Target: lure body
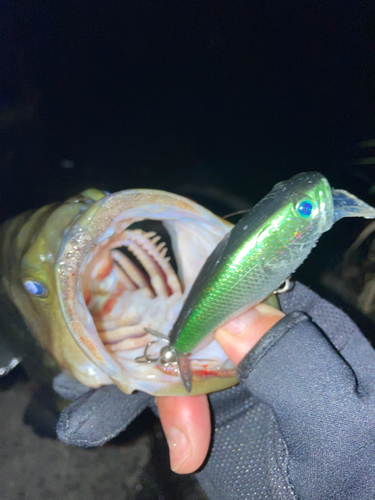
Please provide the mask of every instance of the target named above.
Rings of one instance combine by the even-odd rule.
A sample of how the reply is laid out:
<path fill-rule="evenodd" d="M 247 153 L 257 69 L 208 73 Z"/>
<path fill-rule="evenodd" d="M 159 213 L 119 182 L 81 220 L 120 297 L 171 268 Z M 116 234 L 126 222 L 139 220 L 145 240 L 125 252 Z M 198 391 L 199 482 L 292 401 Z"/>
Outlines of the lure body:
<path fill-rule="evenodd" d="M 263 300 L 283 283 L 302 263 L 315 245 L 322 233 L 330 229 L 336 219 L 333 195 L 327 179 L 317 172 L 299 174 L 288 181 L 277 184 L 267 196 L 263 199 L 227 234 L 208 258 L 196 280 L 175 324 L 170 335 L 170 345 L 178 353 L 189 353 L 205 338 L 217 328 Z M 347 200 L 356 198 L 342 190 L 335 193 L 344 194 Z"/>

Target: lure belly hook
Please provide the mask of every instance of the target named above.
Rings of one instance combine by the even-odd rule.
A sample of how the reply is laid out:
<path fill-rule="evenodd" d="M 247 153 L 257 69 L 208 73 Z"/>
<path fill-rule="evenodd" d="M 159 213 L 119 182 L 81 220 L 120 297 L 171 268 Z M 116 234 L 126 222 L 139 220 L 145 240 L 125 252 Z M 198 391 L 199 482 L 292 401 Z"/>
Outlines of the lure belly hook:
<path fill-rule="evenodd" d="M 163 368 L 169 364 L 177 365 L 180 378 L 187 392 L 191 392 L 193 380 L 189 357 L 193 350 L 207 337 L 213 334 L 214 330 L 265 299 L 281 285 L 302 263 L 315 245 L 321 234 L 329 230 L 335 222 L 344 217 L 354 217 L 375 218 L 375 209 L 344 190 L 331 189 L 327 179 L 318 172 L 300 173 L 287 181 L 278 183 L 265 198 L 264 198 L 227 233 L 208 258 L 197 277 L 177 319 L 168 337 L 153 330 L 145 329 L 160 340 L 170 342 L 161 349 L 158 362 Z"/>
<path fill-rule="evenodd" d="M 168 344 L 161 348 L 160 353 L 158 358 L 153 358 L 147 355 L 148 348 L 146 347 L 143 357 L 136 358 L 136 361 L 141 363 L 157 361 L 163 367 L 167 367 L 170 365 L 176 365 L 180 379 L 187 392 L 191 392 L 192 386 L 192 372 L 189 359 L 188 354 L 177 351 L 169 342 L 169 338 L 166 336 L 150 328 L 144 328 L 147 332 L 162 341 L 168 342 Z"/>

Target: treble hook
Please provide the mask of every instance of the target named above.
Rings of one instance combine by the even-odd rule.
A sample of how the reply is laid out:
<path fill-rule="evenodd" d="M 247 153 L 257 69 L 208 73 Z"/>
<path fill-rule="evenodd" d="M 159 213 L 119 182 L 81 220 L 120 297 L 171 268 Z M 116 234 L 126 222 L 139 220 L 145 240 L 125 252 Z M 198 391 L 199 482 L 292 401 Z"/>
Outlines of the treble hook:
<path fill-rule="evenodd" d="M 158 338 L 158 340 L 150 341 L 145 347 L 144 354 L 134 359 L 139 363 L 149 363 L 157 361 L 159 362 L 161 366 L 165 367 L 176 364 L 180 379 L 187 392 L 191 392 L 192 384 L 192 372 L 189 359 L 187 354 L 176 351 L 174 347 L 169 344 L 169 337 L 166 335 L 149 328 L 144 328 L 146 332 Z M 166 343 L 168 344 L 161 348 L 159 356 L 153 358 L 148 355 L 147 352 L 150 346 L 160 341 L 168 342 Z"/>
<path fill-rule="evenodd" d="M 136 357 L 135 360 L 138 363 L 149 363 L 154 362 L 158 360 L 159 356 L 153 357 L 146 353 L 151 346 L 152 345 L 159 342 L 159 340 L 154 340 L 156 341 L 152 341 L 148 342 L 145 348 L 143 355 L 141 356 Z"/>
<path fill-rule="evenodd" d="M 147 331 L 146 332 L 156 337 L 157 337 L 158 340 L 156 340 L 148 342 L 145 348 L 143 355 L 136 358 L 135 359 L 136 362 L 141 363 L 149 363 L 153 362 L 158 361 L 159 357 L 160 356 L 152 357 L 148 354 L 147 353 L 150 347 L 154 344 L 159 342 L 160 340 L 165 342 L 169 342 L 169 338 L 168 336 L 156 331 L 149 328 L 143 328 Z"/>
<path fill-rule="evenodd" d="M 276 290 L 274 290 L 273 294 L 277 294 L 276 295 L 285 293 L 290 291 L 294 289 L 295 284 L 291 279 L 290 275 Z"/>

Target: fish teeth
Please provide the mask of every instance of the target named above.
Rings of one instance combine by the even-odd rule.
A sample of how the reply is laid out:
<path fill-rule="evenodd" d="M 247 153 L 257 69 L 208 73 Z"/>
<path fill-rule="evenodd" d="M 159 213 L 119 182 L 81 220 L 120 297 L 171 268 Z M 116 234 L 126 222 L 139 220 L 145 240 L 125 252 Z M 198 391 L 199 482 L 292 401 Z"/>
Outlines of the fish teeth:
<path fill-rule="evenodd" d="M 133 229 L 135 230 L 131 230 L 132 235 L 137 237 L 140 235 L 143 235 L 143 231 L 140 229 Z"/>
<path fill-rule="evenodd" d="M 159 268 L 156 264 L 155 260 L 149 252 L 147 247 L 139 246 L 133 242 L 128 248 L 137 258 L 142 265 L 146 271 L 150 279 L 151 285 L 157 295 L 168 296 L 168 291 L 164 282 L 164 278 Z"/>
<path fill-rule="evenodd" d="M 160 235 L 156 235 L 154 238 L 150 239 L 151 242 L 156 245 L 156 244 L 161 238 L 161 236 Z"/>
<path fill-rule="evenodd" d="M 169 262 L 172 257 L 167 257 L 168 249 L 166 242 L 164 241 L 159 242 L 162 237 L 153 231 L 146 233 L 141 230 L 128 230 L 123 233 L 121 242 L 139 261 L 148 275 L 151 286 L 147 283 L 142 284 L 139 282 L 144 280 L 142 274 L 138 269 L 139 276 L 133 276 L 135 264 L 115 250 L 114 258 L 137 286 L 143 288 L 149 288 L 151 292 L 165 297 L 169 296 L 170 292 L 180 294 L 182 293 L 181 286 L 175 272 Z"/>
<path fill-rule="evenodd" d="M 166 255 L 168 251 L 168 248 L 167 247 L 163 248 L 160 252 L 160 256 L 163 258 L 165 258 Z M 170 258 L 169 256 L 167 259 L 164 260 L 168 260 L 169 262 Z"/>
<path fill-rule="evenodd" d="M 157 248 L 158 252 L 162 252 L 161 251 L 166 245 L 166 243 L 164 242 L 162 242 L 158 244 L 156 248 Z"/>
<path fill-rule="evenodd" d="M 119 265 L 122 268 L 123 272 L 129 276 L 130 280 L 134 282 L 137 287 L 142 288 L 148 288 L 148 283 L 144 278 L 138 267 L 126 256 L 122 252 L 118 250 L 112 250 L 111 253 L 114 259 Z"/>
<path fill-rule="evenodd" d="M 150 232 L 146 232 L 142 234 L 147 238 L 151 240 L 151 238 L 152 238 L 158 234 L 154 231 L 148 231 Z"/>

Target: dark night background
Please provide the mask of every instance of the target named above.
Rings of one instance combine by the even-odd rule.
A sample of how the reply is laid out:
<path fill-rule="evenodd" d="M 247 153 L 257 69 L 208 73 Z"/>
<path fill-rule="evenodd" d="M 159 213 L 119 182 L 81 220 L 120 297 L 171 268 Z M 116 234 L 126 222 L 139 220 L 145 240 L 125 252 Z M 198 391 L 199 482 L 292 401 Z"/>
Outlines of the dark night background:
<path fill-rule="evenodd" d="M 96 2 L 82 0 L 25 2 L 4 0 L 1 5 L 0 82 L 0 220 L 25 210 L 63 199 L 91 186 L 114 191 L 130 188 L 152 187 L 187 194 L 221 215 L 241 206 L 243 201 L 254 203 L 267 193 L 275 183 L 301 171 L 318 170 L 327 176 L 334 187 L 350 189 L 370 203 L 375 203 L 368 191 L 375 182 L 374 165 L 354 165 L 360 158 L 375 156 L 375 151 L 358 149 L 358 142 L 375 138 L 375 9 L 367 2 L 234 1 L 169 1 L 151 0 Z M 335 252 L 347 247 L 363 226 L 363 221 L 340 223 L 324 237 L 308 266 L 301 268 L 313 281 L 317 274 L 314 268 L 336 259 Z M 216 197 L 236 195 L 238 203 L 221 206 L 203 193 L 216 188 Z M 347 240 L 341 235 L 344 226 Z"/>
<path fill-rule="evenodd" d="M 325 174 L 334 187 L 348 189 L 375 206 L 375 199 L 369 190 L 375 183 L 375 150 L 357 147 L 361 141 L 375 139 L 375 7 L 368 1 L 279 1 L 223 0 L 211 1 L 113 0 L 106 2 L 79 0 L 57 1 L 2 0 L 0 11 L 0 221 L 25 210 L 63 199 L 90 186 L 115 191 L 123 189 L 149 187 L 185 193 L 214 210 L 224 212 L 244 202 L 255 203 L 276 183 L 302 171 L 317 170 Z M 337 225 L 322 240 L 299 274 L 307 283 L 315 285 L 322 269 L 335 265 L 341 251 L 348 247 L 363 227 L 364 222 L 350 220 Z M 107 490 L 97 496 L 92 491 L 86 495 L 81 492 L 78 498 L 105 498 Z M 58 498 L 41 492 L 45 486 L 39 486 L 35 498 Z M 167 493 L 158 497 L 139 493 L 133 498 L 169 498 Z M 69 490 L 61 498 L 77 498 Z"/>
<path fill-rule="evenodd" d="M 300 171 L 320 170 L 338 187 L 351 187 L 354 181 L 364 191 L 365 183 L 345 167 L 358 141 L 373 138 L 375 95 L 375 45 L 374 12 L 365 2 L 205 1 L 114 1 L 108 2 L 68 1 L 4 1 L 1 6 L 0 81 L 0 130 L 1 218 L 60 199 L 89 186 L 104 188 L 112 191 L 135 187 L 153 187 L 177 191 L 187 184 L 199 187 L 216 186 L 255 202 L 276 183 Z M 64 168 L 64 159 L 74 163 L 74 168 Z"/>

